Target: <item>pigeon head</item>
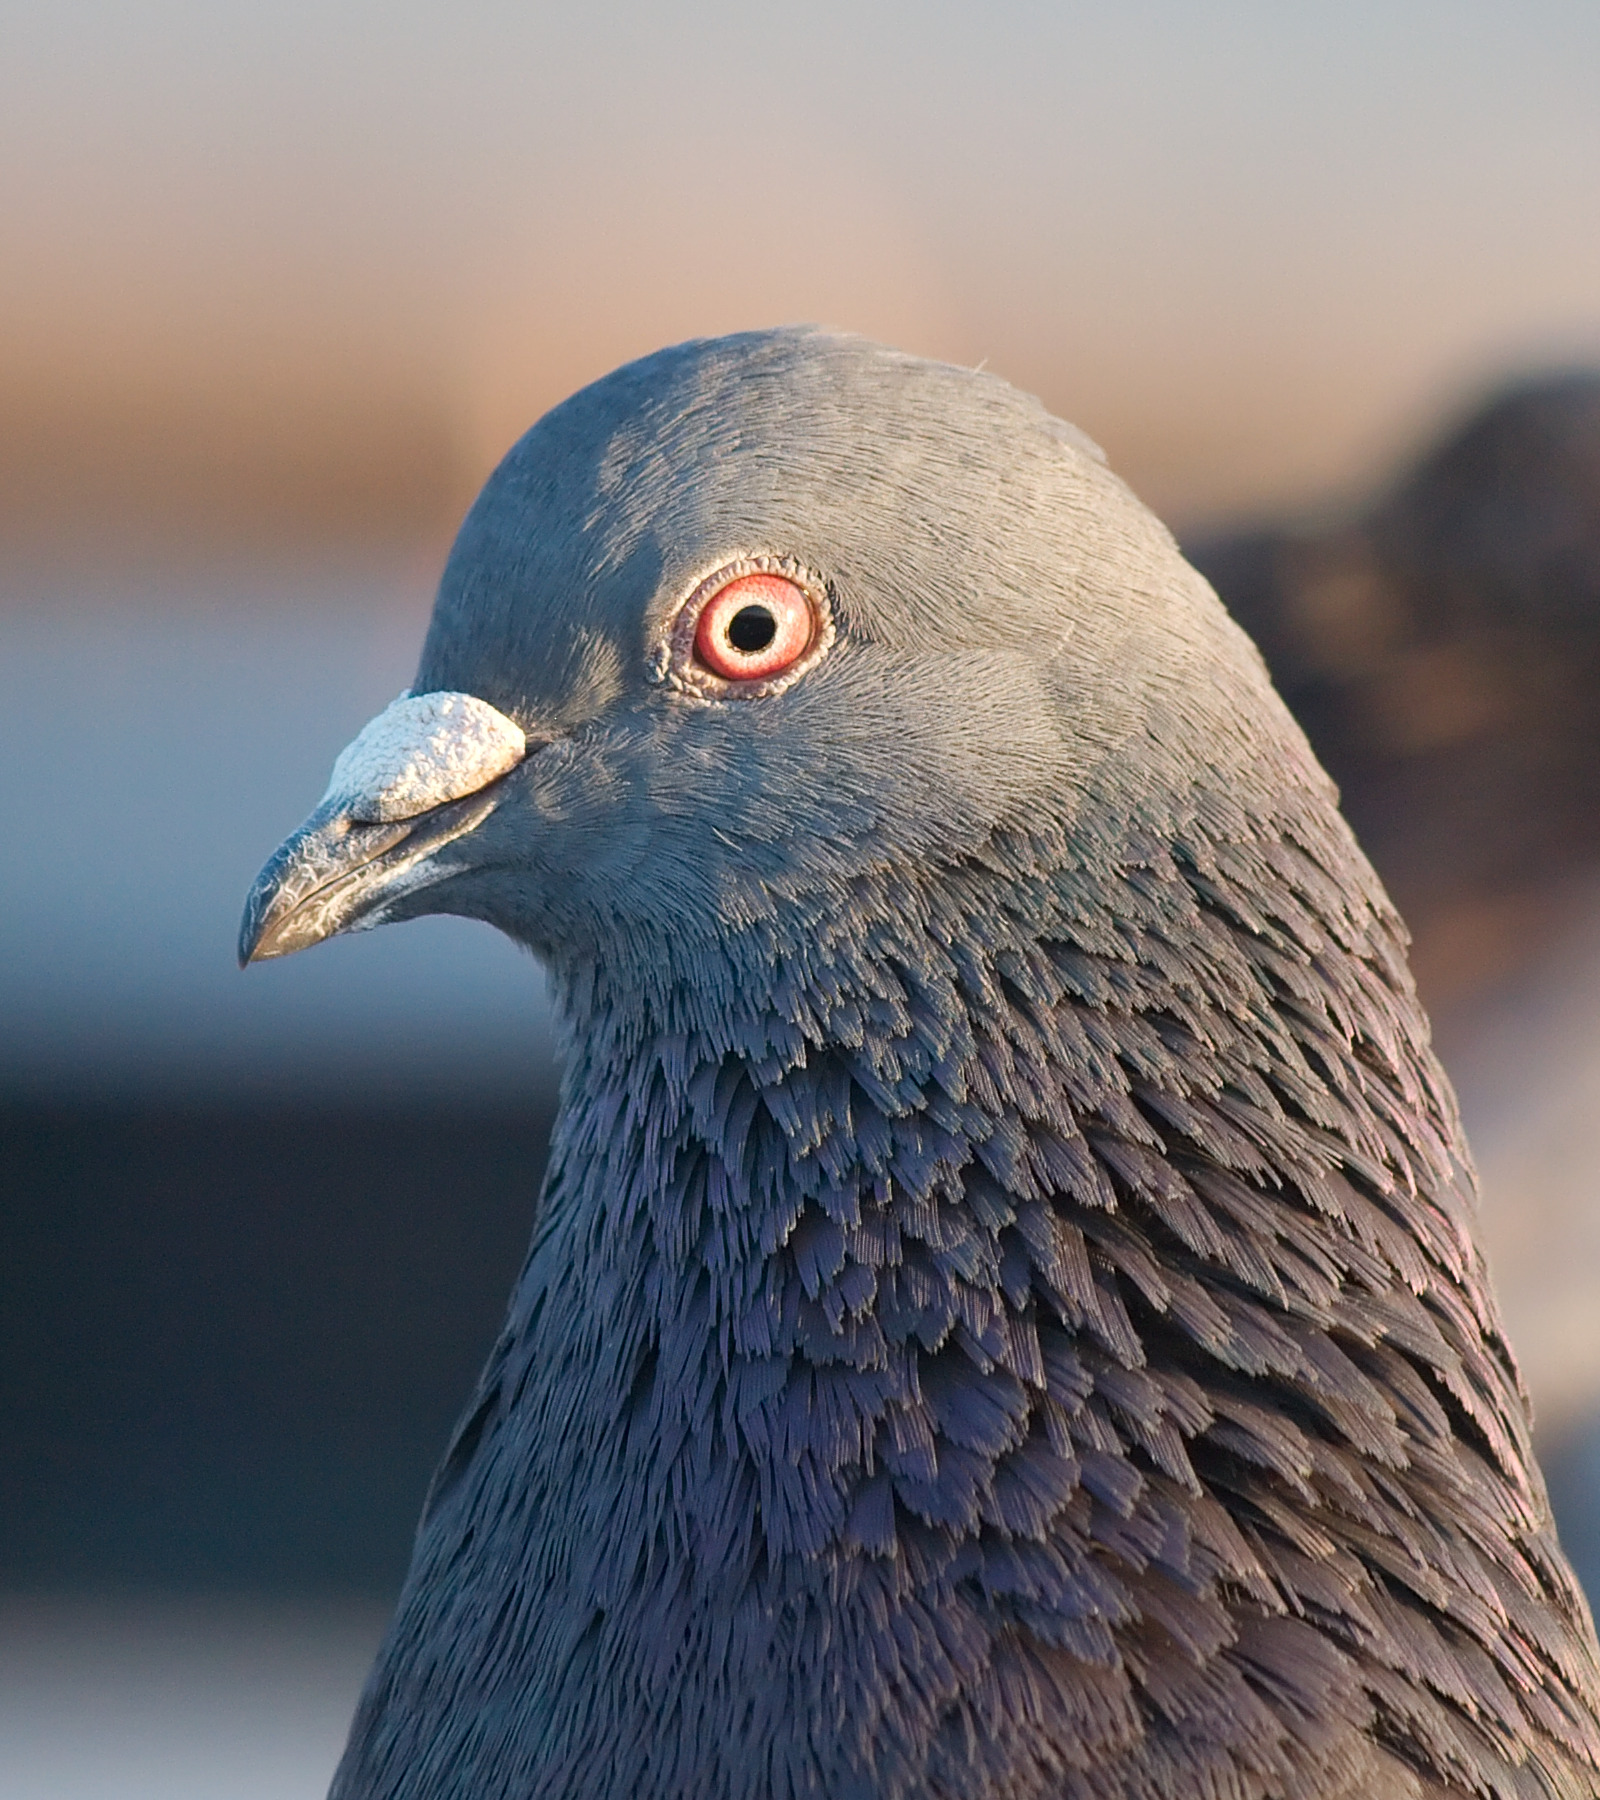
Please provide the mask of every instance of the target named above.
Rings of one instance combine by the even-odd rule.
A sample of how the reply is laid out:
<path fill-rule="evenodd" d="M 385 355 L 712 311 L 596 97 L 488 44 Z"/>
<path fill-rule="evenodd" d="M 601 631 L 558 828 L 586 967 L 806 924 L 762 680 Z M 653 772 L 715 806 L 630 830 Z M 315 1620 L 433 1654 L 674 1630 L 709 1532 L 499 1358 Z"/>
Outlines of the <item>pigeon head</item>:
<path fill-rule="evenodd" d="M 439 911 L 487 919 L 553 965 L 601 958 L 623 986 L 716 972 L 746 937 L 810 930 L 864 878 L 893 869 L 924 874 L 972 858 L 1004 827 L 1074 833 L 1092 854 L 1131 810 L 1164 829 L 1206 765 L 1225 789 L 1321 780 L 1254 654 L 1162 528 L 1107 469 L 1094 446 L 997 378 L 895 354 L 860 340 L 794 330 L 688 345 L 623 368 L 552 411 L 508 454 L 469 514 L 448 563 L 414 688 L 347 750 L 321 809 L 263 873 L 244 925 L 242 957 L 279 955 L 343 930 Z"/>

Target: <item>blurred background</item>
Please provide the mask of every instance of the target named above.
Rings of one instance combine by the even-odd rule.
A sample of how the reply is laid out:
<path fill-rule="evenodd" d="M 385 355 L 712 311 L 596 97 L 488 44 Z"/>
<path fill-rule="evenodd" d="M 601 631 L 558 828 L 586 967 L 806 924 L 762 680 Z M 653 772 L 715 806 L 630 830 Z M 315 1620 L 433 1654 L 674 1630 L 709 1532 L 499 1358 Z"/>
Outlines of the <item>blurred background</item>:
<path fill-rule="evenodd" d="M 486 929 L 428 920 L 239 976 L 232 953 L 242 895 L 262 860 L 318 796 L 335 751 L 409 680 L 436 576 L 458 516 L 499 454 L 547 405 L 620 361 L 689 335 L 812 319 L 1002 373 L 1087 429 L 1175 530 L 1261 644 L 1415 931 L 1417 966 L 1482 1164 L 1489 1247 L 1532 1390 L 1565 1540 L 1600 1593 L 1600 92 L 1600 11 L 1589 0 L 1077 3 L 547 6 L 348 0 L 61 0 L 6 12 L 0 38 L 0 808 L 0 1784 L 11 1797 L 320 1795 L 406 1552 L 427 1474 L 496 1328 L 536 1199 L 555 1079 L 538 971 Z"/>

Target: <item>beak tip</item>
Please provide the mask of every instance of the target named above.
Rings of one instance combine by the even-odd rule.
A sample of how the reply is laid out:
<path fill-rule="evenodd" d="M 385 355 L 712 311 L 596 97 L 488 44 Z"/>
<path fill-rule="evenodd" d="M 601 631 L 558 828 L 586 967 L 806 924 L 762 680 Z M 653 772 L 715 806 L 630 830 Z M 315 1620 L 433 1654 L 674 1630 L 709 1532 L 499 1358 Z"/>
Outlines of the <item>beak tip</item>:
<path fill-rule="evenodd" d="M 244 971 L 253 962 L 262 959 L 263 942 L 267 936 L 267 907 L 264 903 L 265 870 L 258 880 L 247 899 L 236 945 L 236 955 L 239 968 Z"/>
<path fill-rule="evenodd" d="M 289 952 L 276 946 L 264 935 L 253 941 L 241 941 L 237 953 L 238 966 L 242 972 L 257 963 L 275 959 Z"/>

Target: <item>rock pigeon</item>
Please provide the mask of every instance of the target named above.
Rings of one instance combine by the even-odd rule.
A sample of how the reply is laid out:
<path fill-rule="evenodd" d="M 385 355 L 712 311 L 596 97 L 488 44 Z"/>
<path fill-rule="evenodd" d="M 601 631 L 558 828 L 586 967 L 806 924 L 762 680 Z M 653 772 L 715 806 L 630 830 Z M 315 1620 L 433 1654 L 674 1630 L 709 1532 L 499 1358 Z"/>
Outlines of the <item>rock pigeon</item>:
<path fill-rule="evenodd" d="M 436 912 L 490 921 L 547 967 L 565 1048 L 562 1099 L 533 1240 L 497 1344 L 428 1494 L 410 1572 L 332 1788 L 335 1800 L 1044 1800 L 1291 1800 L 1600 1794 L 1600 1660 L 1530 1449 L 1528 1408 L 1478 1249 L 1470 1156 L 1406 966 L 1403 929 L 1250 642 L 1088 440 L 997 378 L 806 329 L 691 343 L 624 367 L 552 410 L 511 450 L 471 510 L 448 561 L 415 684 L 341 756 L 325 800 L 265 868 L 247 904 L 241 958 L 275 957 L 344 931 Z"/>

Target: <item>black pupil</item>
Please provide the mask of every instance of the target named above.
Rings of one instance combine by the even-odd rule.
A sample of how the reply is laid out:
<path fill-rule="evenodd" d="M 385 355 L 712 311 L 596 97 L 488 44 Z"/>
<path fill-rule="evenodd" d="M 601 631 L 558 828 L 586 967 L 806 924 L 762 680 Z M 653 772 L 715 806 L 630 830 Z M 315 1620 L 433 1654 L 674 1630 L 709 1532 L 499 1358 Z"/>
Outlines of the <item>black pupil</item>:
<path fill-rule="evenodd" d="M 744 654 L 753 654 L 767 648 L 776 637 L 778 626 L 773 614 L 765 605 L 751 604 L 740 609 L 729 621 L 726 632 L 727 639 L 734 648 Z"/>

